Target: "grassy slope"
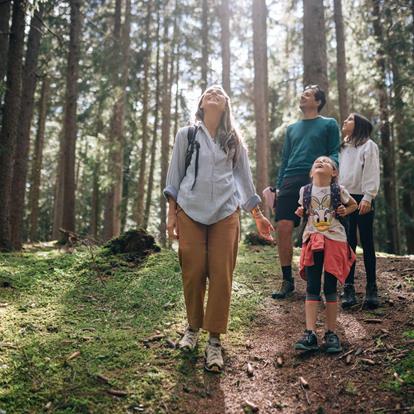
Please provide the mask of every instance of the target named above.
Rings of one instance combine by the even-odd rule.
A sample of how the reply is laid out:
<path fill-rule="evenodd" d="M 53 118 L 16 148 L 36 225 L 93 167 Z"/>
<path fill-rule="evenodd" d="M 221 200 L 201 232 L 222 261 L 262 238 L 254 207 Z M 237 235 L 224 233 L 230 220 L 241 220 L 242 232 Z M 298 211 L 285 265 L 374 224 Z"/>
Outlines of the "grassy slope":
<path fill-rule="evenodd" d="M 162 412 L 163 402 L 174 400 L 173 391 L 176 385 L 185 382 L 187 365 L 177 351 L 168 347 L 164 338 L 147 348 L 142 341 L 159 331 L 176 341 L 184 319 L 180 272 L 176 254 L 167 250 L 152 256 L 139 269 L 117 258 L 106 258 L 86 250 L 70 255 L 52 250 L 21 254 L 0 255 L 0 285 L 12 285 L 0 289 L 0 408 L 10 413 L 35 413 L 47 411 L 45 406 L 55 413 L 112 413 L 138 412 L 145 406 L 145 412 Z M 274 251 L 272 247 L 248 249 L 242 246 L 235 275 L 229 341 L 235 343 L 243 341 L 245 329 L 253 319 L 274 281 L 275 267 Z M 412 374 L 412 355 L 407 358 L 407 364 L 397 368 L 405 380 Z M 127 396 L 119 398 L 107 393 L 110 388 L 129 392 Z M 109 383 L 102 382 L 96 375 L 102 375 L 109 379 Z M 77 351 L 79 356 L 70 358 Z"/>

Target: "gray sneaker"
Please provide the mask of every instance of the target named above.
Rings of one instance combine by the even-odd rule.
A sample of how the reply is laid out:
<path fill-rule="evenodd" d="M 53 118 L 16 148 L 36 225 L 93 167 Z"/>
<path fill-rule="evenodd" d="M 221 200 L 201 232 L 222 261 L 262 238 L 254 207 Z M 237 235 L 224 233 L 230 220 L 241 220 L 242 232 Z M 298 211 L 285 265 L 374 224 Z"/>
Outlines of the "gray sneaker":
<path fill-rule="evenodd" d="M 222 353 L 222 349 L 221 344 L 219 339 L 215 338 L 210 338 L 206 346 L 205 353 L 205 370 L 210 372 L 219 373 L 222 371 L 224 364 Z"/>
<path fill-rule="evenodd" d="M 182 338 L 180 340 L 178 344 L 178 348 L 183 351 L 193 351 L 195 348 L 197 344 L 198 338 L 198 331 L 194 331 L 189 328 L 191 327 L 187 327 Z"/>

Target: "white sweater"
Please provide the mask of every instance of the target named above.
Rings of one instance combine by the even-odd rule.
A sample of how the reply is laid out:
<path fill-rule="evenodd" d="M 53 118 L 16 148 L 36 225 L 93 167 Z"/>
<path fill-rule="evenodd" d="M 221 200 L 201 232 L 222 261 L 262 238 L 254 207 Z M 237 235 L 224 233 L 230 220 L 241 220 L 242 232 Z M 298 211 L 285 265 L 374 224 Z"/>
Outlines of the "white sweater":
<path fill-rule="evenodd" d="M 363 195 L 363 200 L 370 202 L 375 198 L 378 192 L 380 180 L 379 149 L 377 145 L 370 139 L 365 143 L 357 147 L 347 144 L 341 149 L 339 160 L 339 183 L 348 190 L 350 194 Z"/>

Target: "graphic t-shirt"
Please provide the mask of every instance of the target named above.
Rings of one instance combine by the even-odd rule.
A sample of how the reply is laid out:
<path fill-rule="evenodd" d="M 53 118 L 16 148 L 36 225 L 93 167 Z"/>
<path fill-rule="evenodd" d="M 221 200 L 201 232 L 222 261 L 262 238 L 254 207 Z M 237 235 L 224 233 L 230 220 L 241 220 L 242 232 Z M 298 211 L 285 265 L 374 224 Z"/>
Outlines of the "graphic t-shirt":
<path fill-rule="evenodd" d="M 345 229 L 338 219 L 335 218 L 334 210 L 331 199 L 331 191 L 330 186 L 324 187 L 320 187 L 312 185 L 311 201 L 309 207 L 307 223 L 303 235 L 303 243 L 307 240 L 312 233 L 319 233 L 330 239 L 338 241 L 347 241 L 347 238 Z M 340 185 L 341 191 L 340 198 L 344 205 L 348 203 L 350 199 L 350 193 Z M 301 187 L 299 195 L 299 204 L 303 207 L 303 199 L 304 187 Z"/>

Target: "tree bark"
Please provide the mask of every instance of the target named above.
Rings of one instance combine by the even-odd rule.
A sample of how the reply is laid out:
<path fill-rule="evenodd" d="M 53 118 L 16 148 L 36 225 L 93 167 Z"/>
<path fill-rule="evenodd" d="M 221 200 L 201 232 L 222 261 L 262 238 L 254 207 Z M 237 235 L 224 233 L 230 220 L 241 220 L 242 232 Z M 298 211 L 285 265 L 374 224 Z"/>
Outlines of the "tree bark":
<path fill-rule="evenodd" d="M 166 183 L 166 177 L 168 168 L 169 156 L 169 142 L 171 119 L 171 84 L 172 80 L 170 67 L 173 63 L 171 54 L 172 46 L 168 38 L 169 27 L 168 20 L 164 22 L 164 32 L 163 41 L 164 45 L 163 68 L 162 84 L 163 86 L 162 115 L 161 134 L 161 174 L 160 187 L 161 191 L 160 198 L 160 243 L 164 248 L 166 245 L 166 201 L 162 191 L 165 187 Z"/>
<path fill-rule="evenodd" d="M 9 33 L 10 15 L 10 10 L 11 0 L 7 1 L 0 2 L 0 98 L 3 95 L 2 86 L 7 69 L 9 38 L 8 31 Z M 1 104 L 1 98 L 0 101 Z"/>
<path fill-rule="evenodd" d="M 371 0 L 374 34 L 378 43 L 378 47 L 376 59 L 379 75 L 376 81 L 376 87 L 379 98 L 380 126 L 380 134 L 382 150 L 383 177 L 386 214 L 386 225 L 388 233 L 387 238 L 387 250 L 392 253 L 397 253 L 400 251 L 399 240 L 399 233 L 397 216 L 398 212 L 398 204 L 396 195 L 395 164 L 395 153 L 394 144 L 391 139 L 387 91 L 386 88 L 386 65 L 384 51 L 384 40 L 381 19 L 380 0 Z"/>
<path fill-rule="evenodd" d="M 80 49 L 80 40 L 82 21 L 81 8 L 82 4 L 82 0 L 70 0 L 71 12 L 71 18 L 69 48 L 66 81 L 65 108 L 63 124 L 63 145 L 60 152 L 64 155 L 62 159 L 63 185 L 63 189 L 62 194 L 63 196 L 62 227 L 66 230 L 75 232 L 75 166 L 77 127 L 76 117 L 77 113 L 78 83 L 79 71 Z"/>
<path fill-rule="evenodd" d="M 230 19 L 229 0 L 221 0 L 220 10 L 221 38 L 222 69 L 222 84 L 224 89 L 229 96 L 231 94 L 230 73 L 230 62 L 231 58 L 230 49 Z"/>
<path fill-rule="evenodd" d="M 41 37 L 41 21 L 44 12 L 45 4 L 41 3 L 38 10 L 36 10 L 31 21 L 31 27 L 29 32 L 23 76 L 21 101 L 17 137 L 13 175 L 11 202 L 12 208 L 10 217 L 11 229 L 11 240 L 13 249 L 20 250 L 22 246 L 22 230 L 25 201 L 25 195 L 28 165 L 28 157 L 30 142 L 30 132 L 33 115 L 34 103 L 34 95 L 37 81 L 36 74 Z"/>
<path fill-rule="evenodd" d="M 46 77 L 43 79 L 40 98 L 38 106 L 38 120 L 37 131 L 34 145 L 34 149 L 31 173 L 29 197 L 29 208 L 30 212 L 29 223 L 29 237 L 30 241 L 38 241 L 38 235 L 39 203 L 41 173 L 43 158 L 43 153 L 47 108 L 49 97 L 50 79 Z"/>
<path fill-rule="evenodd" d="M 202 0 L 202 26 L 201 31 L 202 47 L 201 70 L 201 88 L 202 92 L 207 88 L 208 84 L 208 69 L 209 47 L 209 30 L 208 23 L 209 25 L 208 18 L 208 0 Z"/>
<path fill-rule="evenodd" d="M 153 189 L 154 178 L 155 162 L 155 158 L 157 146 L 159 115 L 160 89 L 160 15 L 158 5 L 157 7 L 157 20 L 156 43 L 156 58 L 155 81 L 156 86 L 155 93 L 154 121 L 153 128 L 151 150 L 150 168 L 149 172 L 147 189 L 147 193 L 145 209 L 144 224 L 144 228 L 147 229 L 150 215 Z"/>
<path fill-rule="evenodd" d="M 146 42 L 144 63 L 143 96 L 143 104 L 141 120 L 142 138 L 142 145 L 141 152 L 139 173 L 137 193 L 136 218 L 136 222 L 139 227 L 143 226 L 145 213 L 144 208 L 145 183 L 146 167 L 147 151 L 149 135 L 148 126 L 148 112 L 149 90 L 149 69 L 151 57 L 151 40 L 150 36 L 151 16 L 151 1 L 148 1 L 147 6 L 147 14 L 145 24 L 145 32 L 147 35 Z"/>
<path fill-rule="evenodd" d="M 253 44 L 254 66 L 254 102 L 255 114 L 256 136 L 256 189 L 259 195 L 268 184 L 268 165 L 269 149 L 270 145 L 269 140 L 268 97 L 268 80 L 267 57 L 267 10 L 265 0 L 253 0 Z"/>
<path fill-rule="evenodd" d="M 303 20 L 303 53 L 304 75 L 303 81 L 305 86 L 309 84 L 318 84 L 325 92 L 328 100 L 328 86 L 327 63 L 327 54 L 325 30 L 325 24 L 323 0 L 303 0 L 304 17 Z"/>
<path fill-rule="evenodd" d="M 13 10 L 9 48 L 7 72 L 6 90 L 4 104 L 4 110 L 0 134 L 0 251 L 8 251 L 12 249 L 10 230 L 10 198 L 12 179 L 13 158 L 16 141 L 21 92 L 22 63 L 23 55 L 26 1 L 22 0 L 15 0 L 13 4 Z"/>
<path fill-rule="evenodd" d="M 345 40 L 342 10 L 342 0 L 334 0 L 334 16 L 336 33 L 337 53 L 337 79 L 339 102 L 339 106 L 341 125 L 347 117 L 349 112 L 347 95 L 346 62 Z"/>
<path fill-rule="evenodd" d="M 121 0 L 117 0 L 116 5 L 114 36 L 114 47 L 120 46 L 121 52 L 121 73 L 119 77 L 115 75 L 119 80 L 115 85 L 118 94 L 114 105 L 110 131 L 110 156 L 109 163 L 112 167 L 111 181 L 110 188 L 107 194 L 105 207 L 104 228 L 104 239 L 107 240 L 120 234 L 121 226 L 121 211 L 123 180 L 124 129 L 126 93 L 126 89 L 128 78 L 130 35 L 131 1 L 126 0 L 124 24 L 122 26 L 122 39 L 119 38 L 118 27 L 118 21 L 120 21 L 120 8 Z"/>

